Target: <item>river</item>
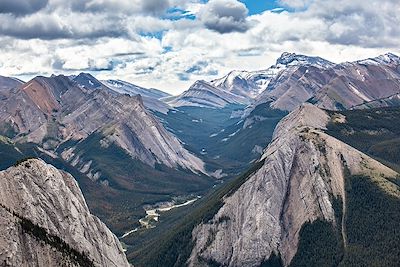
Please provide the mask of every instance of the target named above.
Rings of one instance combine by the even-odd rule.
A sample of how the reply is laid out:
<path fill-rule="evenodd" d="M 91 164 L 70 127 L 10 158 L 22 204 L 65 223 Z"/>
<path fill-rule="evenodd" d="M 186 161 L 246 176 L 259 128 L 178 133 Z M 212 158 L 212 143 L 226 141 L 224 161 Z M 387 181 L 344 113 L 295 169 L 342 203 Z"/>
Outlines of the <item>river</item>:
<path fill-rule="evenodd" d="M 168 204 L 165 204 L 161 207 L 154 208 L 145 210 L 146 214 L 146 216 L 145 217 L 140 219 L 139 222 L 141 226 L 133 229 L 124 233 L 120 238 L 121 239 L 122 239 L 128 236 L 142 228 L 149 229 L 156 227 L 154 223 L 158 222 L 159 218 L 163 212 L 169 211 L 173 209 L 178 208 L 189 205 L 193 203 L 198 200 L 202 196 L 197 196 L 196 198 L 190 199 L 183 203 L 179 204 L 173 204 L 172 202 Z"/>

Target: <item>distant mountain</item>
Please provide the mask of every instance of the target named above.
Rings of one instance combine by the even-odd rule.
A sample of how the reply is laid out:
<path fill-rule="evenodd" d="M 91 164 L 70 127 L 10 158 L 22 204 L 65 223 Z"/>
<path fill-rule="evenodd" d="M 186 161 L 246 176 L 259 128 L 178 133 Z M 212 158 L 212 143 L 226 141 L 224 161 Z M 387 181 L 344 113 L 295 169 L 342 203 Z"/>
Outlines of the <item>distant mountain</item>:
<path fill-rule="evenodd" d="M 123 94 L 127 94 L 132 96 L 137 95 L 141 95 L 143 100 L 144 105 L 150 110 L 159 112 L 165 114 L 172 108 L 169 105 L 162 101 L 161 98 L 168 97 L 172 95 L 157 89 L 152 88 L 148 89 L 120 80 L 106 80 L 101 82 L 112 90 L 118 93 Z"/>
<path fill-rule="evenodd" d="M 11 90 L 23 84 L 23 81 L 20 80 L 15 78 L 10 77 L 0 76 L 0 100 L 2 100 L 8 97 Z"/>
<path fill-rule="evenodd" d="M 54 167 L 36 159 L 30 159 L 19 163 L 0 173 L 0 261 L 3 266 L 98 266 L 131 266 L 128 262 L 118 239 L 99 219 L 91 214 L 80 190 L 74 178 L 69 174 L 59 170 Z"/>
<path fill-rule="evenodd" d="M 22 142 L 32 142 L 40 144 L 49 149 L 54 148 L 68 141 L 77 141 L 82 140 L 96 132 L 102 132 L 106 137 L 105 142 L 115 143 L 122 148 L 134 158 L 137 158 L 150 165 L 161 163 L 171 167 L 180 166 L 195 171 L 203 171 L 202 163 L 183 148 L 177 139 L 169 134 L 158 122 L 154 117 L 145 110 L 140 96 L 134 97 L 126 95 L 113 95 L 104 90 L 89 90 L 85 87 L 80 87 L 75 83 L 64 76 L 54 76 L 50 78 L 38 77 L 20 86 L 11 97 L 1 103 L 0 124 L 9 126 L 10 130 L 15 132 L 13 139 Z"/>
<path fill-rule="evenodd" d="M 294 67 L 305 66 L 312 66 L 320 68 L 327 68 L 333 66 L 334 64 L 319 57 L 312 57 L 285 52 L 277 59 L 276 64 L 264 70 L 248 72 L 250 71 L 233 71 L 224 77 L 211 81 L 211 84 L 222 89 L 244 97 L 255 98 L 266 89 L 271 81 L 283 71 Z"/>
<path fill-rule="evenodd" d="M 393 107 L 400 106 L 400 92 L 399 94 L 395 94 L 391 96 L 384 98 L 379 98 L 381 99 L 374 100 L 357 105 L 353 106 L 352 109 L 367 109 L 385 107 Z"/>
<path fill-rule="evenodd" d="M 289 64 L 289 67 L 280 72 L 269 83 L 267 87 L 261 94 L 257 96 L 255 101 L 252 105 L 253 108 L 260 104 L 269 103 L 271 107 L 283 110 L 292 110 L 301 104 L 308 100 L 318 106 L 328 109 L 347 109 L 368 102 L 382 98 L 386 98 L 391 96 L 400 92 L 399 86 L 400 74 L 398 70 L 399 66 L 399 57 L 392 54 L 387 54 L 376 58 L 339 64 L 326 63 L 321 59 L 310 60 L 310 64 L 296 64 L 304 62 L 303 56 Z M 298 56 L 292 55 L 286 60 L 278 59 L 278 62 L 289 62 Z"/>
<path fill-rule="evenodd" d="M 0 92 L 4 90 L 6 90 L 14 88 L 20 85 L 24 82 L 16 78 L 8 77 L 4 76 L 0 76 Z"/>
<path fill-rule="evenodd" d="M 400 57 L 389 53 L 375 58 L 364 60 L 339 64 L 320 75 L 327 75 L 330 79 L 316 93 L 314 97 L 309 101 L 319 106 L 327 109 L 336 110 L 342 110 L 351 108 L 379 100 L 388 98 L 400 93 Z"/>
<path fill-rule="evenodd" d="M 178 96 L 174 97 L 164 98 L 163 100 L 170 105 L 174 107 L 191 106 L 197 107 L 216 108 L 222 108 L 229 104 L 249 104 L 249 99 L 245 97 L 237 95 L 225 90 L 219 88 L 205 81 L 196 81 L 189 89 Z"/>
<path fill-rule="evenodd" d="M 167 93 L 157 89 L 151 88 L 147 89 L 121 80 L 106 80 L 102 81 L 102 83 L 111 89 L 119 93 L 124 94 L 135 95 L 139 95 L 139 94 L 143 97 L 153 98 L 158 99 L 165 97 L 171 96 L 171 95 Z"/>
<path fill-rule="evenodd" d="M 155 89 L 150 89 L 144 88 L 119 80 L 114 80 L 98 81 L 95 77 L 88 73 L 81 73 L 76 76 L 70 76 L 70 78 L 82 87 L 88 89 L 100 89 L 108 91 L 113 94 L 127 94 L 133 96 L 140 95 L 146 108 L 150 110 L 166 114 L 171 108 L 159 98 L 171 96 L 169 94 L 159 90 Z"/>
<path fill-rule="evenodd" d="M 104 85 L 93 76 L 91 74 L 87 73 L 80 73 L 80 74 L 76 76 L 71 76 L 72 80 L 79 84 L 81 86 L 87 89 L 99 89 L 103 88 L 104 90 Z"/>
<path fill-rule="evenodd" d="M 158 266 L 162 261 L 163 266 L 175 266 L 186 263 L 190 266 L 345 266 L 395 266 L 399 261 L 399 233 L 395 231 L 400 225 L 400 198 L 399 173 L 379 162 L 355 147 L 363 147 L 367 150 L 371 149 L 384 155 L 382 147 L 374 149 L 375 144 L 385 145 L 384 141 L 379 143 L 382 136 L 398 145 L 398 110 L 373 110 L 368 114 L 362 115 L 363 111 L 340 113 L 324 111 L 310 104 L 303 104 L 288 115 L 276 127 L 273 140 L 253 167 L 232 182 L 223 186 L 202 203 L 185 219 L 179 222 L 179 226 L 168 232 L 160 239 L 146 247 L 148 254 L 142 257 L 138 255 L 138 262 L 143 266 Z M 400 162 L 395 151 L 392 155 L 393 162 Z"/>

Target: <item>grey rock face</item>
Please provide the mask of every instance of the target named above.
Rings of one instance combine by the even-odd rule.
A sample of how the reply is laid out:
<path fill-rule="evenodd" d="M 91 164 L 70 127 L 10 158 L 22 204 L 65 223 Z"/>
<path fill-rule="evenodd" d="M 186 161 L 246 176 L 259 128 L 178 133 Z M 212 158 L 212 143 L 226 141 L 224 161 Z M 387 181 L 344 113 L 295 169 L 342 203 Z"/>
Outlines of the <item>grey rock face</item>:
<path fill-rule="evenodd" d="M 40 160 L 32 159 L 0 172 L 0 262 L 8 264 L 7 266 L 86 266 L 71 258 L 71 250 L 82 253 L 96 266 L 130 266 L 116 236 L 96 217 L 91 215 L 80 190 L 74 178 L 70 175 L 56 169 Z M 66 252 L 55 245 L 45 241 L 42 235 L 35 234 L 21 225 L 21 217 L 28 220 L 45 231 L 46 235 L 59 238 L 71 248 Z"/>
<path fill-rule="evenodd" d="M 388 175 L 395 175 L 395 172 L 360 152 L 323 132 L 330 118 L 324 111 L 310 104 L 306 104 L 296 109 L 281 121 L 276 128 L 272 142 L 265 151 L 261 159 L 263 165 L 244 182 L 237 191 L 224 199 L 224 204 L 209 222 L 200 224 L 193 230 L 192 237 L 195 245 L 188 263 L 192 266 L 201 266 L 208 261 L 215 261 L 225 266 L 259 266 L 264 261 L 268 260 L 272 253 L 280 254 L 285 265 L 289 265 L 297 250 L 300 229 L 305 223 L 315 221 L 318 217 L 336 225 L 335 216 L 332 203 L 334 198 L 341 198 L 345 203 L 344 194 L 344 168 L 348 167 L 352 174 L 366 173 L 371 176 Z"/>

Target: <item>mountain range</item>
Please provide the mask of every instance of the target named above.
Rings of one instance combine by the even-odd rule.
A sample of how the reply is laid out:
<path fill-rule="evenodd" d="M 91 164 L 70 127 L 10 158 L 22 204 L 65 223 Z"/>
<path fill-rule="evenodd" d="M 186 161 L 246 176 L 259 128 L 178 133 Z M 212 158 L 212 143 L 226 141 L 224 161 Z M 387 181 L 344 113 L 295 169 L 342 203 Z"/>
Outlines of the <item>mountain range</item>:
<path fill-rule="evenodd" d="M 136 266 L 394 266 L 399 262 L 400 182 L 400 149 L 398 119 L 400 115 L 400 58 L 390 53 L 371 59 L 336 64 L 321 58 L 284 52 L 272 67 L 258 71 L 233 71 L 221 78 L 210 81 L 198 81 L 180 95 L 172 96 L 157 89 L 145 88 L 120 80 L 99 80 L 87 72 L 72 76 L 56 75 L 49 77 L 38 76 L 27 82 L 0 75 L 0 168 L 1 190 L 0 260 L 10 265 L 23 265 L 34 258 L 38 265 L 99 266 L 129 266 L 119 241 L 122 241 L 128 260 Z"/>

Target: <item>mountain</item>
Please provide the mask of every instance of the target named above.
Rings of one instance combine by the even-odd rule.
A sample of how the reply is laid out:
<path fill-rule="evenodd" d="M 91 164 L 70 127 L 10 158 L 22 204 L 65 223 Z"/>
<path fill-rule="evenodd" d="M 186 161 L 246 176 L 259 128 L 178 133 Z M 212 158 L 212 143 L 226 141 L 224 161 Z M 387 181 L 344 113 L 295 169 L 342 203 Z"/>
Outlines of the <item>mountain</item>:
<path fill-rule="evenodd" d="M 374 100 L 357 105 L 353 106 L 352 109 L 367 109 L 385 107 L 393 107 L 400 106 L 400 92 L 399 94 L 395 94 L 391 96 L 384 98 L 379 98 L 381 99 Z"/>
<path fill-rule="evenodd" d="M 76 76 L 70 76 L 70 78 L 82 87 L 88 89 L 100 89 L 108 91 L 112 94 L 127 94 L 133 96 L 140 95 L 142 98 L 144 104 L 147 109 L 165 114 L 171 109 L 168 105 L 159 99 L 161 98 L 170 96 L 169 94 L 159 90 L 155 89 L 148 89 L 144 88 L 119 80 L 112 80 L 100 81 L 88 73 L 81 73 Z"/>
<path fill-rule="evenodd" d="M 160 99 L 162 98 L 171 96 L 171 95 L 160 90 L 151 88 L 149 89 L 138 86 L 121 80 L 107 80 L 102 82 L 103 84 L 112 90 L 120 94 L 127 94 L 132 96 L 139 95 L 141 96 L 144 104 L 148 109 L 165 114 L 172 108 Z"/>
<path fill-rule="evenodd" d="M 256 98 L 261 93 L 268 88 L 271 81 L 281 73 L 284 71 L 292 71 L 298 67 L 303 66 L 312 66 L 323 69 L 333 66 L 334 64 L 319 57 L 313 57 L 284 52 L 277 60 L 276 64 L 264 70 L 248 72 L 250 71 L 233 71 L 224 77 L 211 81 L 211 84 L 226 91 L 228 91 L 238 95 L 250 98 Z"/>
<path fill-rule="evenodd" d="M 366 60 L 343 63 L 332 68 L 332 73 L 328 74 L 330 78 L 326 84 L 322 87 L 310 101 L 321 107 L 328 109 L 348 109 L 382 99 L 388 98 L 400 93 L 400 57 L 389 53 L 378 57 Z"/>
<path fill-rule="evenodd" d="M 152 166 L 157 162 L 172 167 L 180 166 L 195 171 L 202 171 L 202 162 L 183 149 L 177 139 L 170 135 L 158 122 L 154 117 L 146 111 L 140 97 L 132 97 L 125 95 L 113 95 L 104 90 L 95 90 L 79 87 L 73 82 L 64 76 L 56 76 L 50 78 L 38 77 L 21 86 L 16 92 L 16 94 L 2 103 L 3 111 L 0 115 L 0 120 L 3 125 L 9 125 L 16 133 L 14 139 L 42 144 L 44 147 L 55 148 L 65 142 L 82 140 L 96 132 L 101 132 L 107 136 L 104 142 L 116 143 L 134 158 L 137 158 Z M 72 157 L 70 149 L 67 157 Z"/>
<path fill-rule="evenodd" d="M 0 172 L 0 214 L 0 260 L 3 266 L 119 266 L 130 266 L 116 236 L 96 217 L 91 214 L 80 190 L 74 178 L 69 174 L 59 170 L 54 167 L 36 159 L 30 159 L 19 163 L 15 166 Z"/>
<path fill-rule="evenodd" d="M 348 120 L 343 114 L 324 111 L 310 104 L 304 104 L 293 111 L 281 121 L 275 129 L 273 140 L 265 150 L 259 161 L 248 171 L 234 181 L 222 187 L 197 206 L 185 220 L 181 221 L 178 228 L 165 235 L 145 257 L 138 259 L 138 266 L 157 266 L 157 258 L 162 258 L 165 267 L 187 262 L 189 266 L 334 266 L 342 264 L 346 266 L 362 265 L 393 266 L 399 261 L 399 234 L 395 229 L 399 228 L 400 187 L 399 174 L 366 154 L 334 137 L 329 129 L 331 124 L 344 124 Z M 387 115 L 387 120 L 394 121 L 393 113 L 378 113 Z M 352 128 L 357 133 L 364 133 L 362 128 Z"/>
<path fill-rule="evenodd" d="M 78 180 L 91 210 L 98 216 L 116 233 L 121 235 L 132 227 L 139 224 L 139 220 L 145 212 L 142 206 L 170 200 L 174 197 L 201 194 L 214 183 L 214 178 L 208 177 L 203 161 L 183 147 L 182 143 L 173 135 L 167 131 L 154 115 L 145 108 L 140 96 L 113 93 L 106 90 L 84 88 L 69 78 L 61 75 L 48 78 L 44 77 L 37 77 L 15 89 L 9 98 L 0 102 L 0 135 L 5 136 L 0 138 L 0 145 L 7 153 L 0 161 L 1 166 L 8 167 L 11 159 L 18 159 L 30 156 L 39 157 L 56 166 L 73 174 Z"/>
<path fill-rule="evenodd" d="M 23 82 L 15 78 L 10 77 L 0 76 L 0 101 L 1 101 L 8 98 L 9 97 L 12 90 L 13 89 L 21 85 Z"/>
<path fill-rule="evenodd" d="M 217 108 L 222 108 L 229 104 L 248 104 L 249 100 L 242 96 L 237 95 L 219 88 L 205 81 L 196 81 L 189 89 L 178 96 L 174 97 L 165 98 L 164 101 L 170 105 L 174 107 L 192 106 L 196 107 Z"/>
<path fill-rule="evenodd" d="M 135 95 L 139 95 L 139 94 L 143 97 L 153 98 L 158 99 L 162 99 L 160 98 L 171 96 L 171 95 L 167 93 L 157 89 L 151 88 L 149 89 L 138 86 L 121 80 L 113 80 L 109 79 L 111 80 L 106 80 L 102 81 L 102 83 L 111 89 L 119 93 L 124 94 Z"/>
<path fill-rule="evenodd" d="M 70 78 L 78 84 L 83 87 L 87 89 L 103 89 L 105 88 L 103 84 L 95 78 L 95 77 L 88 73 L 80 73 L 79 75 L 75 76 L 71 76 Z"/>
<path fill-rule="evenodd" d="M 7 93 L 8 92 L 12 89 L 19 86 L 19 85 L 23 84 L 23 81 L 20 80 L 15 78 L 3 76 L 0 76 L 0 96 Z"/>
<path fill-rule="evenodd" d="M 248 72 L 250 71 L 232 71 L 225 76 L 221 78 L 213 80 L 210 83 L 214 86 L 238 95 L 249 98 L 254 98 L 263 91 L 266 87 L 268 83 L 280 70 L 279 68 L 272 68 L 260 71 Z"/>
<path fill-rule="evenodd" d="M 290 66 L 282 71 L 269 82 L 267 87 L 256 99 L 247 113 L 259 105 L 267 103 L 273 108 L 290 111 L 306 101 L 308 101 L 320 107 L 328 109 L 348 109 L 352 107 L 376 100 L 389 97 L 395 94 L 399 93 L 399 81 L 400 76 L 399 69 L 399 57 L 389 53 L 372 59 L 336 64 L 329 63 L 323 64 L 321 59 L 315 60 L 311 60 L 309 64 L 301 64 L 295 65 L 299 62 L 305 62 L 302 55 L 300 59 L 293 61 L 297 63 Z M 298 56 L 292 55 L 289 61 Z M 278 61 L 287 62 L 284 60 L 278 59 Z"/>
<path fill-rule="evenodd" d="M 171 97 L 163 99 L 173 107 L 188 106 L 193 106 L 217 108 L 224 107 L 229 104 L 249 104 L 261 94 L 264 90 L 277 85 L 273 84 L 277 78 L 285 73 L 294 73 L 300 68 L 305 68 L 312 67 L 320 69 L 330 68 L 334 64 L 319 57 L 312 57 L 285 52 L 277 59 L 276 64 L 265 70 L 255 71 L 233 71 L 221 78 L 210 81 L 212 82 L 199 81 L 195 82 L 187 91 L 176 97 Z"/>

